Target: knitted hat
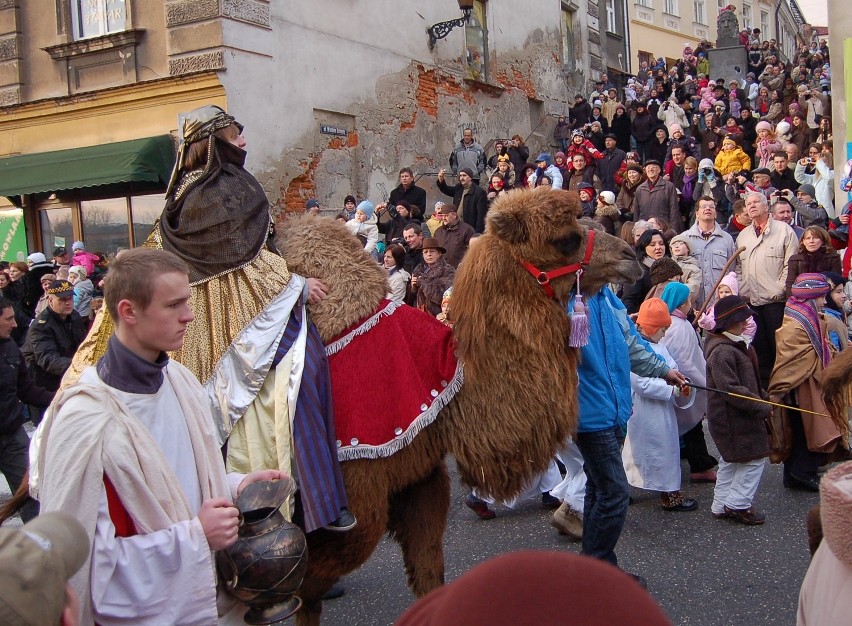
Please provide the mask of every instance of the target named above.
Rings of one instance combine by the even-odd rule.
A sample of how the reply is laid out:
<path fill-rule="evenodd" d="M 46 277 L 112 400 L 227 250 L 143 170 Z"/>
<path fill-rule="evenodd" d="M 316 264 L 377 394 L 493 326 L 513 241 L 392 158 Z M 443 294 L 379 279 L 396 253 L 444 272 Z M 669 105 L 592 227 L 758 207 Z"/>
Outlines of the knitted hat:
<path fill-rule="evenodd" d="M 602 102 L 599 100 L 595 100 L 593 103 L 593 109 L 596 108 L 601 108 L 602 106 Z"/>
<path fill-rule="evenodd" d="M 33 263 L 33 264 L 46 263 L 46 258 L 44 254 L 40 252 L 35 252 L 27 256 L 27 261 Z"/>
<path fill-rule="evenodd" d="M 738 322 L 746 320 L 752 316 L 752 312 L 744 300 L 737 295 L 731 295 L 723 298 L 716 302 L 714 309 L 714 314 L 716 325 L 714 331 L 719 332 L 726 330 L 732 325 Z"/>
<path fill-rule="evenodd" d="M 790 132 L 791 128 L 789 123 L 785 121 L 782 121 L 777 124 L 776 129 L 776 133 L 780 135 L 785 135 Z"/>
<path fill-rule="evenodd" d="M 639 153 L 635 151 L 631 151 L 626 153 L 625 160 L 629 160 L 636 161 L 637 163 L 641 162 L 641 159 Z"/>
<path fill-rule="evenodd" d="M 87 277 L 87 272 L 85 267 L 78 265 L 76 265 L 69 268 L 69 275 L 75 274 L 80 278 L 78 279 L 85 280 Z"/>
<path fill-rule="evenodd" d="M 559 151 L 555 153 L 555 157 L 565 159 L 566 157 L 565 153 L 561 151 Z"/>
<path fill-rule="evenodd" d="M 822 273 L 828 281 L 832 289 L 836 288 L 839 285 L 845 285 L 848 281 L 839 274 L 834 272 L 829 272 L 827 271 Z"/>
<path fill-rule="evenodd" d="M 627 166 L 626 171 L 634 171 L 642 175 L 644 175 L 644 171 L 641 165 L 637 164 L 631 164 Z"/>
<path fill-rule="evenodd" d="M 450 287 L 443 293 L 442 300 L 442 304 L 450 302 L 452 295 L 452 287 Z"/>
<path fill-rule="evenodd" d="M 535 163 L 544 162 L 545 162 L 547 166 L 550 166 L 552 162 L 551 155 L 547 153 L 542 153 L 536 158 Z"/>
<path fill-rule="evenodd" d="M 672 282 L 666 285 L 660 297 L 666 304 L 670 313 L 675 310 L 688 300 L 690 293 L 689 288 L 682 283 L 676 282 Z"/>
<path fill-rule="evenodd" d="M 659 298 L 649 298 L 643 302 L 639 309 L 637 318 L 637 322 L 648 335 L 652 335 L 662 328 L 668 328 L 671 324 L 671 318 L 667 304 Z"/>
<path fill-rule="evenodd" d="M 735 272 L 730 272 L 722 278 L 720 282 L 720 286 L 723 285 L 727 286 L 731 291 L 733 295 L 739 295 L 739 289 L 737 276 Z"/>
<path fill-rule="evenodd" d="M 610 206 L 615 204 L 616 199 L 614 193 L 610 191 L 602 191 L 598 197 L 603 203 Z"/>
<path fill-rule="evenodd" d="M 819 273 L 803 273 L 798 276 L 791 289 L 791 295 L 796 298 L 803 300 L 812 299 L 827 295 L 832 290 L 825 276 Z"/>
<path fill-rule="evenodd" d="M 576 136 L 584 137 L 583 136 L 583 131 L 579 129 L 576 129 L 572 131 L 572 138 Z"/>
<path fill-rule="evenodd" d="M 72 246 L 72 250 L 74 251 L 81 250 L 85 250 L 85 246 L 83 242 L 81 241 L 75 241 Z"/>
<path fill-rule="evenodd" d="M 594 187 L 591 183 L 585 182 L 581 182 L 578 186 L 578 191 L 585 190 L 593 190 L 594 192 Z"/>
<path fill-rule="evenodd" d="M 312 198 L 307 201 L 305 206 L 306 210 L 308 210 L 314 208 L 320 208 L 320 204 L 316 198 Z"/>
<path fill-rule="evenodd" d="M 368 219 L 372 218 L 374 211 L 374 207 L 373 203 L 368 200 L 365 200 L 357 205 L 356 211 L 360 211 L 364 213 Z"/>
<path fill-rule="evenodd" d="M 674 134 L 675 132 L 679 132 L 683 133 L 683 129 L 681 125 L 676 123 L 674 123 L 669 126 L 669 132 L 670 134 Z"/>
<path fill-rule="evenodd" d="M 802 184 L 798 189 L 796 193 L 801 193 L 809 195 L 812 198 L 814 198 L 816 194 L 814 186 L 810 184 Z"/>
<path fill-rule="evenodd" d="M 685 233 L 681 233 L 671 238 L 669 242 L 670 247 L 673 243 L 679 242 L 685 244 L 691 253 L 692 249 L 691 245 Z"/>
<path fill-rule="evenodd" d="M 460 169 L 459 174 L 464 173 L 468 175 L 471 179 L 475 178 L 474 173 L 472 169 L 468 167 L 467 167 Z"/>
<path fill-rule="evenodd" d="M 736 147 L 737 145 L 736 141 L 731 137 L 727 136 L 723 139 L 722 143 L 723 147 L 728 146 Z"/>
<path fill-rule="evenodd" d="M 355 197 L 352 195 L 347 195 L 344 200 L 344 205 L 348 204 L 349 203 L 357 204 Z"/>
<path fill-rule="evenodd" d="M 498 163 L 502 162 L 506 162 L 508 163 L 510 162 L 510 158 L 508 154 L 502 154 L 498 156 L 497 161 Z"/>
<path fill-rule="evenodd" d="M 761 121 L 756 125 L 755 130 L 758 132 L 762 130 L 766 130 L 771 132 L 773 130 L 772 127 L 771 123 L 770 123 L 766 121 Z"/>
<path fill-rule="evenodd" d="M 682 276 L 683 271 L 679 264 L 673 259 L 665 256 L 654 261 L 650 268 L 650 277 L 652 286 L 662 283 L 673 278 Z"/>

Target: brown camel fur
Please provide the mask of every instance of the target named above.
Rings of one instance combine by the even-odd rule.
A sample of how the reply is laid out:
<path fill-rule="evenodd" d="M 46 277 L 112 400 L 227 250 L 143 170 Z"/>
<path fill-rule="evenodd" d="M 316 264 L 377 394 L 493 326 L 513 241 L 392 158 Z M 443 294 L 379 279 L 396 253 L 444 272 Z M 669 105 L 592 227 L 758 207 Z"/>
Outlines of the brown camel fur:
<path fill-rule="evenodd" d="M 544 470 L 556 451 L 576 428 L 576 350 L 566 348 L 570 326 L 564 309 L 576 277 L 572 274 L 552 282 L 558 301 L 548 299 L 535 279 L 518 263 L 521 257 L 545 272 L 577 261 L 583 256 L 588 234 L 577 220 L 581 208 L 575 192 L 541 190 L 515 191 L 500 199 L 489 211 L 486 232 L 470 249 L 457 274 L 453 294 L 453 313 L 459 356 L 465 367 L 465 382 L 460 392 L 410 445 L 387 458 L 347 461 L 341 464 L 352 511 L 358 519 L 358 527 L 346 534 L 318 532 L 309 534 L 309 569 L 300 593 L 305 604 L 297 619 L 299 624 L 319 624 L 322 595 L 338 578 L 364 564 L 386 531 L 400 544 L 410 587 L 419 598 L 444 582 L 443 538 L 450 501 L 450 484 L 444 460 L 449 452 L 456 457 L 464 483 L 499 498 L 509 498 L 522 490 L 535 474 Z M 375 310 L 387 290 L 384 274 L 343 226 L 329 219 L 308 217 L 284 223 L 277 244 L 293 272 L 321 279 L 329 288 L 328 298 L 310 308 L 311 316 L 325 342 Z M 582 288 L 597 289 L 606 282 L 633 282 L 642 272 L 629 246 L 621 240 L 598 231 L 591 263 L 581 281 Z"/>

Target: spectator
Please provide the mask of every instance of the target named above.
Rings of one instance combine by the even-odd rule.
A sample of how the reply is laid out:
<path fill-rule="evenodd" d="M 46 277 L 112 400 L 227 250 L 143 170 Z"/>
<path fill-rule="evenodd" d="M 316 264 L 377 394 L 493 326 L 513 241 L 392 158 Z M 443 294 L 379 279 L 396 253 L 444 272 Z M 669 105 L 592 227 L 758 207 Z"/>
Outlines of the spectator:
<path fill-rule="evenodd" d="M 71 256 L 68 252 L 66 247 L 62 246 L 54 248 L 53 255 L 54 272 L 61 267 L 70 268 L 71 260 Z"/>
<path fill-rule="evenodd" d="M 73 254 L 72 265 L 84 267 L 88 276 L 94 272 L 95 267 L 99 261 L 99 257 L 96 255 L 87 251 L 85 245 L 82 241 L 75 241 L 72 246 Z"/>
<path fill-rule="evenodd" d="M 504 185 L 504 178 L 498 173 L 494 173 L 490 178 L 489 186 L 487 192 L 487 196 L 489 207 L 501 196 L 507 195 L 508 191 Z"/>
<path fill-rule="evenodd" d="M 839 254 L 831 247 L 828 233 L 822 228 L 818 226 L 808 226 L 804 231 L 800 239 L 797 252 L 791 256 L 789 260 L 785 287 L 786 297 L 789 298 L 792 294 L 793 285 L 801 274 L 832 272 L 836 274 L 841 274 L 841 260 Z"/>
<path fill-rule="evenodd" d="M 641 100 L 636 102 L 636 113 L 631 124 L 631 133 L 636 142 L 636 147 L 641 159 L 644 161 L 648 152 L 650 144 L 654 139 L 654 133 L 657 123 L 655 118 L 653 118 L 647 108 L 647 103 Z"/>
<path fill-rule="evenodd" d="M 591 141 L 586 138 L 581 130 L 572 131 L 571 140 L 566 153 L 566 158 L 570 159 L 577 154 L 582 154 L 586 160 L 586 164 L 594 169 L 596 160 L 602 158 L 602 153 Z"/>
<path fill-rule="evenodd" d="M 840 352 L 847 349 L 849 341 L 849 332 L 847 310 L 848 300 L 845 288 L 847 281 L 839 273 L 831 272 L 821 272 L 828 280 L 831 290 L 826 300 L 824 311 L 827 327 L 829 340 L 836 350 Z"/>
<path fill-rule="evenodd" d="M 603 114 L 603 106 L 601 100 L 595 100 L 592 109 L 592 113 L 589 122 L 591 124 L 598 121 L 602 133 L 606 133 L 609 132 L 609 122 Z"/>
<path fill-rule="evenodd" d="M 72 266 L 69 271 L 69 281 L 74 287 L 74 310 L 83 318 L 88 318 L 90 314 L 91 305 L 94 289 L 92 282 L 87 277 L 85 270 L 82 266 Z"/>
<path fill-rule="evenodd" d="M 404 201 L 408 204 L 411 218 L 422 220 L 425 214 L 426 208 L 426 191 L 415 184 L 413 170 L 409 167 L 403 167 L 399 172 L 399 185 L 390 192 L 388 199 L 387 204 L 391 206 L 397 205 Z"/>
<path fill-rule="evenodd" d="M 497 163 L 497 168 L 493 174 L 499 175 L 502 179 L 502 189 L 507 191 L 513 189 L 516 183 L 516 173 L 510 159 L 509 155 L 507 154 L 498 158 Z"/>
<path fill-rule="evenodd" d="M 671 137 L 668 143 L 665 160 L 665 164 L 668 165 L 668 161 L 672 159 L 672 151 L 674 147 L 681 147 L 685 156 L 691 156 L 697 159 L 700 158 L 700 150 L 694 138 L 690 136 L 684 135 L 682 124 L 675 123 L 668 126 Z"/>
<path fill-rule="evenodd" d="M 404 266 L 406 255 L 405 249 L 402 245 L 396 244 L 390 244 L 386 250 L 383 259 L 383 266 L 388 274 L 388 280 L 389 290 L 386 298 L 397 303 L 403 303 L 408 295 L 409 288 L 410 274 L 405 270 Z"/>
<path fill-rule="evenodd" d="M 636 207 L 634 214 L 636 219 L 648 219 L 656 216 L 668 221 L 676 232 L 682 232 L 682 221 L 679 209 L 679 202 L 677 190 L 672 183 L 660 177 L 661 167 L 659 161 L 647 160 L 645 166 L 646 180 L 638 186 L 635 199 Z"/>
<path fill-rule="evenodd" d="M 814 197 L 816 193 L 812 185 L 804 184 L 796 192 L 795 196 L 789 191 L 784 192 L 782 195 L 787 202 L 796 212 L 796 219 L 784 220 L 791 224 L 796 223 L 806 226 L 814 225 L 826 228 L 828 225 L 828 216 L 826 210 L 820 206 Z"/>
<path fill-rule="evenodd" d="M 758 137 L 755 147 L 756 167 L 761 168 L 770 168 L 773 166 L 775 154 L 781 149 L 781 144 L 776 138 L 771 123 L 764 121 L 760 121 L 756 126 Z"/>
<path fill-rule="evenodd" d="M 486 193 L 474 180 L 474 172 L 469 168 L 464 168 L 458 172 L 459 183 L 454 186 L 448 185 L 445 181 L 445 170 L 441 169 L 438 174 L 437 185 L 440 191 L 446 195 L 453 198 L 453 204 L 457 209 L 460 218 L 466 223 L 473 227 L 475 232 L 480 233 L 484 232 L 486 215 L 488 208 L 488 201 Z"/>
<path fill-rule="evenodd" d="M 667 151 L 669 138 L 667 129 L 662 126 L 656 126 L 654 133 L 654 137 L 647 147 L 645 158 L 645 163 L 651 160 L 664 164 Z"/>
<path fill-rule="evenodd" d="M 605 149 L 602 157 L 597 164 L 597 174 L 600 179 L 602 189 L 610 192 L 617 193 L 620 188 L 616 180 L 616 176 L 625 160 L 626 156 L 626 152 L 617 147 L 617 138 L 615 134 L 610 133 L 605 136 Z"/>
<path fill-rule="evenodd" d="M 534 188 L 538 185 L 538 181 L 546 174 L 552 183 L 552 187 L 559 189 L 563 189 L 563 179 L 558 167 L 552 164 L 551 156 L 547 153 L 542 153 L 536 159 L 536 170 L 528 177 L 529 186 Z M 477 232 L 483 232 L 484 228 L 481 230 L 477 230 Z"/>
<path fill-rule="evenodd" d="M 620 190 L 616 199 L 616 204 L 621 214 L 623 220 L 631 221 L 634 219 L 635 211 L 635 194 L 640 184 L 645 181 L 645 176 L 643 168 L 640 165 L 632 164 L 627 167 L 625 174 L 625 180 Z"/>
<path fill-rule="evenodd" d="M 563 152 L 567 151 L 572 126 L 564 115 L 560 115 L 553 131 L 553 139 Z"/>
<path fill-rule="evenodd" d="M 474 140 L 472 129 L 464 129 L 462 138 L 450 155 L 449 162 L 452 172 L 457 176 L 466 169 L 470 170 L 470 177 L 478 187 L 481 175 L 485 172 L 486 161 L 485 153 L 481 145 Z"/>
<path fill-rule="evenodd" d="M 67 281 L 54 281 L 47 290 L 48 298 L 48 306 L 33 323 L 28 332 L 23 352 L 36 385 L 50 391 L 58 390 L 62 377 L 71 363 L 71 359 L 85 336 L 87 329 L 87 322 L 80 317 L 73 307 L 74 287 Z"/>
<path fill-rule="evenodd" d="M 56 274 L 44 274 L 41 279 L 41 286 L 44 293 L 40 298 L 36 306 L 34 317 L 38 317 L 41 313 L 48 305 L 48 297 L 46 291 L 49 287 L 51 283 L 57 279 Z"/>
<path fill-rule="evenodd" d="M 631 130 L 632 123 L 630 117 L 627 112 L 625 105 L 618 103 L 615 108 L 615 112 L 610 127 L 611 132 L 615 135 L 617 148 L 625 152 L 630 151 L 631 134 Z"/>
<path fill-rule="evenodd" d="M 366 253 L 372 254 L 376 247 L 378 240 L 379 231 L 377 225 L 377 220 L 373 203 L 368 200 L 363 200 L 356 209 L 355 218 L 349 221 L 345 224 L 348 230 L 362 242 Z"/>
<path fill-rule="evenodd" d="M 636 283 L 624 287 L 621 299 L 629 315 L 638 312 L 639 307 L 653 286 L 650 271 L 653 263 L 664 256 L 670 257 L 669 247 L 661 231 L 654 229 L 649 229 L 642 232 L 635 247 L 637 257 L 642 267 L 643 275 Z"/>
<path fill-rule="evenodd" d="M 354 219 L 357 204 L 356 199 L 353 195 L 347 195 L 344 200 L 344 208 L 342 212 L 344 218 L 344 222 Z"/>
<path fill-rule="evenodd" d="M 793 230 L 799 241 L 804 231 L 804 229 L 795 224 L 793 217 L 793 209 L 788 199 L 780 196 L 773 198 L 775 201 L 772 205 L 770 211 L 773 218 L 777 221 L 787 223 Z"/>
<path fill-rule="evenodd" d="M 508 150 L 508 154 L 513 167 L 512 168 L 517 178 L 529 158 L 529 150 L 521 136 L 516 134 L 511 138 Z M 519 180 L 524 180 L 524 178 L 520 178 Z"/>
<path fill-rule="evenodd" d="M 417 307 L 433 316 L 437 316 L 441 311 L 441 304 L 444 292 L 451 287 L 455 274 L 455 268 L 448 264 L 443 257 L 445 250 L 435 238 L 425 238 L 422 243 L 423 255 L 423 261 L 414 270 L 411 280 L 411 287 L 416 296 Z"/>
<path fill-rule="evenodd" d="M 725 137 L 722 141 L 722 147 L 715 160 L 715 167 L 723 176 L 729 179 L 731 175 L 741 172 L 750 170 L 751 166 L 751 160 L 739 146 L 733 138 L 729 137 Z"/>
<path fill-rule="evenodd" d="M 794 176 L 794 172 L 788 166 L 788 154 L 782 150 L 779 150 L 774 153 L 770 176 L 770 183 L 777 191 L 787 191 L 785 190 L 795 191 L 798 186 Z"/>
<path fill-rule="evenodd" d="M 753 344 L 758 355 L 762 382 L 768 382 L 775 360 L 775 331 L 780 327 L 784 313 L 785 289 L 789 259 L 798 249 L 798 240 L 788 224 L 775 221 L 769 214 L 768 202 L 763 194 L 751 192 L 745 196 L 746 209 L 752 223 L 738 235 L 736 245 L 747 249 L 739 256 L 737 270 L 741 297 L 749 302 L 754 312 L 758 330 Z"/>
<path fill-rule="evenodd" d="M 606 190 L 599 193 L 597 197 L 597 205 L 595 209 L 595 219 L 604 229 L 609 234 L 616 235 L 616 226 L 618 222 L 619 212 L 615 202 L 615 193 Z"/>
<path fill-rule="evenodd" d="M 830 218 L 836 217 L 833 186 L 834 182 L 833 157 L 830 152 L 826 153 L 818 145 L 814 144 L 808 148 L 808 157 L 797 162 L 794 174 L 794 179 L 802 185 L 807 184 L 814 186 L 813 198 L 826 212 Z"/>
<path fill-rule="evenodd" d="M 501 140 L 496 140 L 494 146 L 495 154 L 488 159 L 488 171 L 492 172 L 496 169 L 498 160 L 502 157 L 508 158 L 508 143 Z"/>
<path fill-rule="evenodd" d="M 572 158 L 572 167 L 571 174 L 567 181 L 563 181 L 563 186 L 566 190 L 575 191 L 579 191 L 580 184 L 585 183 L 590 184 L 595 190 L 594 196 L 602 190 L 602 183 L 599 177 L 595 174 L 595 170 L 591 167 L 587 167 L 587 158 L 582 154 L 575 154 Z"/>
<path fill-rule="evenodd" d="M 410 275 L 413 271 L 423 261 L 422 245 L 424 237 L 421 225 L 416 223 L 410 223 L 404 230 L 403 235 L 406 247 L 406 254 L 404 264 L 404 268 Z"/>
<path fill-rule="evenodd" d="M 811 134 L 806 124 L 804 115 L 800 112 L 796 111 L 791 116 L 790 124 L 791 122 L 790 142 L 796 145 L 800 154 L 809 154 L 808 146 L 811 145 Z"/>
<path fill-rule="evenodd" d="M 569 113 L 574 129 L 580 129 L 588 123 L 592 113 L 591 107 L 582 95 L 578 93 L 575 96 L 575 105 L 569 109 Z"/>
<path fill-rule="evenodd" d="M 31 253 L 27 258 L 28 271 L 23 277 L 23 281 L 24 293 L 22 303 L 22 307 L 25 313 L 30 317 L 34 317 L 35 313 L 35 308 L 39 300 L 44 294 L 42 283 L 42 277 L 53 272 L 53 264 L 47 261 L 45 255 L 39 252 Z"/>
<path fill-rule="evenodd" d="M 318 216 L 321 212 L 321 207 L 319 201 L 315 198 L 311 198 L 306 201 L 305 208 L 306 213 Z"/>
<path fill-rule="evenodd" d="M 454 206 L 446 204 L 440 208 L 443 224 L 433 235 L 439 246 L 445 250 L 443 259 L 452 267 L 457 268 L 461 262 L 468 248 L 471 239 L 475 233 L 471 226 L 461 221 Z"/>

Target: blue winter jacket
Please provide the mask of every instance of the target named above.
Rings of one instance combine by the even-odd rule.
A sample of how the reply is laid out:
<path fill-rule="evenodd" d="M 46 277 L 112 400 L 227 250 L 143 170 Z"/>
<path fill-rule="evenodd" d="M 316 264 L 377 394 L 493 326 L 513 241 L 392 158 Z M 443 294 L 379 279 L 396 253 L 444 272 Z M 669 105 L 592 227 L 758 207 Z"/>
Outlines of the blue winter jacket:
<path fill-rule="evenodd" d="M 587 345 L 581 348 L 581 360 L 578 368 L 579 382 L 579 432 L 591 432 L 605 430 L 617 425 L 624 427 L 632 412 L 630 376 L 631 370 L 638 375 L 649 377 L 664 377 L 670 368 L 656 355 L 647 343 L 638 333 L 621 302 L 606 285 L 595 295 L 584 298 L 590 325 L 590 337 Z M 573 311 L 573 304 L 568 305 L 569 316 Z"/>

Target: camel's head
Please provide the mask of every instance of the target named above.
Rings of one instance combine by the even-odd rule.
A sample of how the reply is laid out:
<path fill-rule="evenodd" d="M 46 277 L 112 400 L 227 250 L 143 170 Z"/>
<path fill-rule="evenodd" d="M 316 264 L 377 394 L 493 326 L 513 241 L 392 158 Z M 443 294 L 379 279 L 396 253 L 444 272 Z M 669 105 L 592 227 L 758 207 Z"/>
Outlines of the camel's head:
<path fill-rule="evenodd" d="M 599 224 L 593 220 L 587 219 L 581 219 L 579 223 L 587 229 L 594 229 L 596 233 L 592 257 L 581 278 L 581 292 L 590 294 L 597 293 L 606 283 L 625 284 L 632 284 L 642 276 L 642 270 L 634 251 L 623 239 L 607 234 Z"/>
<path fill-rule="evenodd" d="M 641 269 L 631 248 L 621 239 L 608 235 L 594 221 L 578 220 L 581 210 L 579 197 L 576 192 L 540 188 L 533 190 L 515 190 L 498 200 L 488 213 L 486 234 L 494 235 L 499 242 L 490 244 L 508 247 L 515 258 L 527 262 L 545 272 L 581 261 L 586 253 L 589 228 L 595 228 L 596 234 L 591 260 L 583 275 L 581 289 L 585 292 L 596 292 L 606 283 L 632 283 L 641 276 Z M 564 301 L 573 287 L 575 275 L 573 273 L 551 281 L 557 299 Z"/>
<path fill-rule="evenodd" d="M 329 289 L 327 297 L 320 303 L 308 306 L 311 317 L 317 328 L 323 341 L 327 342 L 358 321 L 373 313 L 388 291 L 387 274 L 365 252 L 362 244 L 340 223 L 333 219 L 306 215 L 280 222 L 276 227 L 276 243 L 290 270 L 298 275 L 320 279 Z"/>

